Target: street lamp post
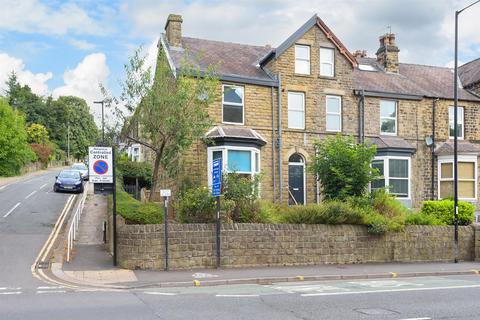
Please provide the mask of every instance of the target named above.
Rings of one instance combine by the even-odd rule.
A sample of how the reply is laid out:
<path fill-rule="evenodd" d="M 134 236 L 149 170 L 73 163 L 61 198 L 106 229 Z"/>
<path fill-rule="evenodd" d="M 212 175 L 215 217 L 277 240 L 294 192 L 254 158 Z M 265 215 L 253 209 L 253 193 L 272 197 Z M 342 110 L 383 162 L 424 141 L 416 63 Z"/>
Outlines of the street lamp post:
<path fill-rule="evenodd" d="M 458 250 L 459 252 L 458 243 L 458 150 L 457 146 L 458 140 L 457 134 L 458 128 L 458 119 L 457 115 L 458 107 L 458 20 L 459 14 L 467 9 L 480 2 L 480 0 L 478 0 L 463 8 L 455 12 L 455 41 L 454 64 L 454 262 L 457 263 L 458 261 Z"/>
<path fill-rule="evenodd" d="M 94 104 L 101 104 L 102 108 L 102 143 L 105 144 L 105 139 L 104 122 L 104 100 L 100 101 L 94 101 Z"/>

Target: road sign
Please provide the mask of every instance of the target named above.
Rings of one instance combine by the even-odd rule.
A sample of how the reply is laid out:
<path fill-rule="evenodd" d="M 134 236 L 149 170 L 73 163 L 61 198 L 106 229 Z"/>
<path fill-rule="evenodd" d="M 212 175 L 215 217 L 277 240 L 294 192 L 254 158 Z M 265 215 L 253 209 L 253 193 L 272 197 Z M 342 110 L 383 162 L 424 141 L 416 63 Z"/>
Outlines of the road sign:
<path fill-rule="evenodd" d="M 214 161 L 213 159 L 212 172 L 212 196 L 220 196 L 221 190 L 221 185 L 222 165 L 222 159 L 215 159 Z"/>
<path fill-rule="evenodd" d="M 170 197 L 171 195 L 171 190 L 169 189 L 161 189 L 160 192 L 161 197 Z"/>
<path fill-rule="evenodd" d="M 89 179 L 94 183 L 113 183 L 113 178 L 112 155 L 112 147 L 89 147 Z"/>

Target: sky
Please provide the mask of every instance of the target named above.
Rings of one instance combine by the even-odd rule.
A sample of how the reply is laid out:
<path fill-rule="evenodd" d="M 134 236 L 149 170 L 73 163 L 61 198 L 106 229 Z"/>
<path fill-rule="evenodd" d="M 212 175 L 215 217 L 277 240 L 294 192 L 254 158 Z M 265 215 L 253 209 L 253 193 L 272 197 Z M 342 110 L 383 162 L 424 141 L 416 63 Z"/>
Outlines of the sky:
<path fill-rule="evenodd" d="M 135 49 L 142 45 L 149 61 L 153 63 L 159 34 L 163 32 L 168 13 L 175 13 L 183 16 L 182 33 L 186 36 L 240 43 L 277 46 L 314 14 L 318 14 L 350 51 L 361 49 L 367 50 L 369 56 L 373 56 L 378 48 L 378 37 L 390 30 L 395 33 L 401 62 L 453 67 L 454 12 L 470 4 L 473 0 L 244 0 L 229 1 L 209 0 L 87 0 L 69 1 L 47 0 L 0 0 L 0 94 L 6 89 L 4 84 L 11 71 L 16 71 L 20 83 L 29 85 L 35 93 L 46 96 L 74 95 L 85 98 L 98 122 L 101 113 L 98 105 L 94 105 L 93 101 L 103 99 L 98 84 L 103 83 L 115 96 L 120 93 L 119 83 L 124 75 L 124 65 Z M 459 63 L 464 63 L 480 57 L 480 3 L 461 13 L 459 27 Z"/>

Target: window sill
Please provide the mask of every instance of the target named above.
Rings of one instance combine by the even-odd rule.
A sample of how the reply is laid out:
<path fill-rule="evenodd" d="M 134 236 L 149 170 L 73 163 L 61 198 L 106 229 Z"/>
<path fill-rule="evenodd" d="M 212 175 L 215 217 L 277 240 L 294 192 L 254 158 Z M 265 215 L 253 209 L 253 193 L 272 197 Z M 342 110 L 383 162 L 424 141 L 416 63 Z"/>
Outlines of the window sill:
<path fill-rule="evenodd" d="M 233 125 L 239 126 L 243 126 L 246 124 L 242 123 L 227 122 L 222 122 L 222 124 Z"/>
<path fill-rule="evenodd" d="M 319 75 L 318 77 L 319 79 L 332 80 L 337 80 L 336 76 L 329 76 Z"/>
<path fill-rule="evenodd" d="M 313 78 L 313 75 L 311 74 L 306 74 L 294 73 L 294 76 L 302 77 L 307 78 Z"/>

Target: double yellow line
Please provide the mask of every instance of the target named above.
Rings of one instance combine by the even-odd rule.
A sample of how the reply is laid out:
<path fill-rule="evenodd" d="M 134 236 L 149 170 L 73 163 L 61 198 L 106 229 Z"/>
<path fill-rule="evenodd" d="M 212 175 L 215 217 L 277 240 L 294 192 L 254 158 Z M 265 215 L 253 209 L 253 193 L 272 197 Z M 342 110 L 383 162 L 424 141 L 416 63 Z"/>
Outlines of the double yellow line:
<path fill-rule="evenodd" d="M 38 255 L 31 267 L 31 271 L 33 276 L 40 280 L 47 282 L 51 284 L 59 284 L 63 286 L 70 286 L 63 283 L 61 283 L 47 276 L 43 270 L 37 268 L 38 263 L 44 261 L 48 256 L 52 248 L 55 243 L 67 217 L 70 211 L 73 204 L 75 203 L 76 195 L 71 195 L 68 199 L 46 242 L 45 242 Z"/>

